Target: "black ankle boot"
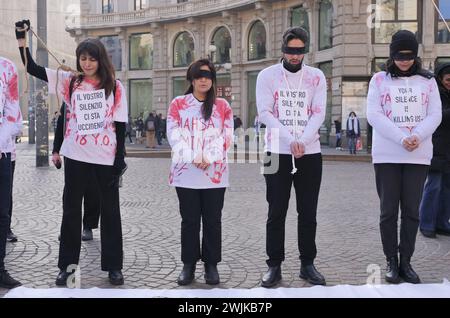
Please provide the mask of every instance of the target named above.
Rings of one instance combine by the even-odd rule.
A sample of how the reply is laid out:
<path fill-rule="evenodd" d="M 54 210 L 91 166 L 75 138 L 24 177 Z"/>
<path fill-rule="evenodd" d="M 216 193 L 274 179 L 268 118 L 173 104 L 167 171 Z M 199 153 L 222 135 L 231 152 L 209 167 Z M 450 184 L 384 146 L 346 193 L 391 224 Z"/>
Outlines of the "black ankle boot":
<path fill-rule="evenodd" d="M 387 260 L 387 265 L 385 277 L 385 281 L 391 283 L 396 284 L 400 283 L 399 268 L 398 261 L 398 257 L 396 256 L 392 256 L 394 257 L 388 257 Z"/>
<path fill-rule="evenodd" d="M 195 263 L 193 264 L 184 264 L 183 268 L 177 280 L 178 285 L 187 285 L 191 284 L 194 279 L 195 275 L 196 265 Z"/>
<path fill-rule="evenodd" d="M 124 278 L 122 273 L 121 270 L 110 270 L 108 274 L 109 280 L 112 285 L 123 285 L 124 283 Z"/>
<path fill-rule="evenodd" d="M 301 267 L 299 277 L 308 281 L 310 284 L 315 285 L 326 285 L 326 283 L 325 279 L 321 273 L 317 271 L 317 270 L 313 264 L 309 264 L 311 265 L 301 265 Z"/>
<path fill-rule="evenodd" d="M 400 263 L 399 276 L 406 282 L 414 284 L 418 284 L 421 282 L 419 277 L 415 271 L 413 269 L 410 263 L 410 257 L 405 257 L 401 256 L 400 259 Z"/>
<path fill-rule="evenodd" d="M 67 286 L 67 280 L 72 273 L 73 275 L 73 272 L 66 272 L 65 270 L 61 270 L 58 274 L 56 280 L 55 279 L 55 284 L 58 286 Z"/>
<path fill-rule="evenodd" d="M 217 269 L 217 265 L 215 264 L 213 264 L 205 263 L 204 268 L 205 266 L 205 273 L 204 277 L 207 285 L 216 285 L 220 283 L 220 277 Z"/>
<path fill-rule="evenodd" d="M 281 265 L 277 265 L 275 266 L 269 266 L 267 273 L 263 276 L 261 284 L 262 287 L 270 287 L 274 286 L 279 282 L 280 282 L 282 278 L 281 271 Z"/>

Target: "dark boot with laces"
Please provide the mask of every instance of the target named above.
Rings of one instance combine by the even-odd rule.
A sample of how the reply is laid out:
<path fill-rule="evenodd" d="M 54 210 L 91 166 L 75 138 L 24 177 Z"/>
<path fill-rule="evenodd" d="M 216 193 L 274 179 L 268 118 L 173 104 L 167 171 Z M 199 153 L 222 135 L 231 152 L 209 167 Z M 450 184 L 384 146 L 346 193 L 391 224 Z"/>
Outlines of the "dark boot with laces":
<path fill-rule="evenodd" d="M 394 284 L 399 284 L 401 280 L 399 274 L 398 256 L 394 256 L 392 257 L 388 257 L 387 260 L 387 265 L 385 277 L 385 281 Z"/>
<path fill-rule="evenodd" d="M 402 279 L 406 282 L 414 284 L 418 284 L 421 282 L 419 277 L 415 271 L 413 269 L 410 263 L 410 257 L 405 257 L 401 256 L 400 259 L 400 265 L 399 274 Z"/>

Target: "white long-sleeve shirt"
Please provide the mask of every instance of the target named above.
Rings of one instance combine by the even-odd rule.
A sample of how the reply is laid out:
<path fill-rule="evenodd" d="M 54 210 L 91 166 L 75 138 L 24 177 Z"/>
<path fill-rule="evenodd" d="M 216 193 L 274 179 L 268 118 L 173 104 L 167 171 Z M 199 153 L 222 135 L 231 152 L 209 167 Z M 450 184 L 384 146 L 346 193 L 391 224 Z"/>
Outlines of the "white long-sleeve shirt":
<path fill-rule="evenodd" d="M 401 163 L 430 165 L 433 151 L 432 135 L 441 122 L 442 108 L 438 87 L 434 78 L 428 79 L 419 75 L 401 78 L 393 78 L 385 72 L 379 72 L 373 76 L 370 82 L 367 101 L 367 118 L 373 129 L 372 153 L 373 163 Z M 414 134 L 420 139 L 420 145 L 416 150 L 409 152 L 402 145 L 402 139 Z"/>
<path fill-rule="evenodd" d="M 321 153 L 319 130 L 325 119 L 326 107 L 327 89 L 325 76 L 321 70 L 303 64 L 302 70 L 296 73 L 288 72 L 281 63 L 269 67 L 260 72 L 257 79 L 256 92 L 257 105 L 259 120 L 266 125 L 265 146 L 265 151 L 282 154 L 291 154 L 290 146 L 293 141 L 302 142 L 305 146 L 305 154 Z M 297 121 L 293 120 L 297 117 Z"/>
<path fill-rule="evenodd" d="M 0 153 L 11 153 L 14 149 L 13 137 L 18 135 L 21 133 L 22 125 L 22 116 L 19 104 L 18 75 L 16 67 L 10 60 L 0 57 Z"/>

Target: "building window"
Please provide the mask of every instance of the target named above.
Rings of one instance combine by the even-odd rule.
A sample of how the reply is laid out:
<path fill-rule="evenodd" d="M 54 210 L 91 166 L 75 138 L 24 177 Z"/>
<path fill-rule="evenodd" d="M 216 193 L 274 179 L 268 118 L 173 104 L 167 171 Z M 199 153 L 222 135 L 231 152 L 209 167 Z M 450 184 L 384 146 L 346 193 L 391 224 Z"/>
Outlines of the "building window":
<path fill-rule="evenodd" d="M 291 20 L 291 27 L 298 26 L 302 27 L 309 32 L 309 19 L 307 11 L 302 7 L 300 6 L 301 7 L 296 7 L 292 9 Z"/>
<path fill-rule="evenodd" d="M 248 109 L 247 116 L 247 128 L 252 127 L 254 127 L 255 117 L 257 116 L 256 95 L 256 87 L 257 77 L 259 73 L 259 71 L 253 71 L 247 73 L 247 111 Z M 244 120 L 243 118 L 240 119 Z"/>
<path fill-rule="evenodd" d="M 113 13 L 113 0 L 102 0 L 102 14 L 106 14 Z"/>
<path fill-rule="evenodd" d="M 212 44 L 215 45 L 216 49 L 212 54 L 212 59 L 214 63 L 222 64 L 231 62 L 230 56 L 231 46 L 231 37 L 228 29 L 224 27 L 220 27 L 215 32 L 212 40 Z"/>
<path fill-rule="evenodd" d="M 419 29 L 419 22 L 418 18 L 419 6 L 420 1 L 416 0 L 375 0 L 377 7 L 377 18 L 380 22 L 380 27 L 375 27 L 373 30 L 373 43 L 391 43 L 392 35 L 399 30 L 405 29 L 415 33 L 420 42 Z"/>
<path fill-rule="evenodd" d="M 216 96 L 225 99 L 231 104 L 232 91 L 231 86 L 231 75 L 229 74 L 218 74 L 217 76 L 216 91 Z"/>
<path fill-rule="evenodd" d="M 193 37 L 187 32 L 181 32 L 176 38 L 174 43 L 173 60 L 173 67 L 182 67 L 190 65 L 194 60 L 194 49 L 195 49 Z"/>
<path fill-rule="evenodd" d="M 435 18 L 436 24 L 436 31 L 437 29 L 436 38 L 436 43 L 449 43 L 450 41 L 450 32 L 449 32 L 445 23 L 442 19 L 438 12 L 435 13 L 436 19 Z M 450 1 L 446 0 L 437 0 L 436 3 L 438 5 L 439 9 L 441 12 L 443 17 L 447 23 L 448 24 L 450 24 Z"/>
<path fill-rule="evenodd" d="M 291 26 L 293 27 L 298 26 L 304 28 L 308 33 L 310 32 L 309 25 L 309 19 L 307 11 L 302 7 L 301 6 L 292 9 L 291 22 Z M 305 43 L 305 45 L 308 51 L 309 51 L 309 43 Z"/>
<path fill-rule="evenodd" d="M 327 0 L 320 2 L 319 13 L 319 50 L 327 49 L 332 47 L 332 27 L 333 11 L 333 7 L 331 2 Z"/>
<path fill-rule="evenodd" d="M 256 21 L 252 26 L 249 33 L 248 44 L 248 60 L 255 60 L 264 59 L 266 56 L 266 31 L 264 25 L 261 21 Z"/>
<path fill-rule="evenodd" d="M 147 70 L 153 68 L 153 37 L 149 32 L 144 34 L 136 34 L 130 36 L 130 70 Z"/>
<path fill-rule="evenodd" d="M 180 3 L 182 3 L 189 1 L 187 0 L 177 0 L 178 5 Z"/>
<path fill-rule="evenodd" d="M 372 74 L 374 74 L 381 71 L 385 71 L 386 69 L 386 63 L 388 59 L 389 58 L 385 58 L 381 57 L 383 58 L 376 58 L 373 60 L 372 67 Z"/>
<path fill-rule="evenodd" d="M 99 38 L 102 43 L 103 43 L 116 71 L 120 71 L 122 68 L 122 50 L 121 43 L 118 36 L 103 36 Z"/>
<path fill-rule="evenodd" d="M 184 95 L 189 86 L 190 83 L 187 81 L 185 76 L 181 76 L 179 77 L 173 77 L 172 80 L 172 97 L 175 98 L 175 97 Z"/>
<path fill-rule="evenodd" d="M 152 110 L 153 89 L 152 80 L 150 79 L 133 79 L 129 80 L 129 84 L 130 114 L 133 120 L 141 116 L 144 120 Z"/>
<path fill-rule="evenodd" d="M 134 0 L 134 10 L 137 11 L 142 10 L 148 8 L 148 0 Z"/>
<path fill-rule="evenodd" d="M 439 67 L 439 66 L 443 64 L 450 63 L 450 57 L 438 57 L 437 59 L 436 57 L 435 64 L 435 69 Z"/>

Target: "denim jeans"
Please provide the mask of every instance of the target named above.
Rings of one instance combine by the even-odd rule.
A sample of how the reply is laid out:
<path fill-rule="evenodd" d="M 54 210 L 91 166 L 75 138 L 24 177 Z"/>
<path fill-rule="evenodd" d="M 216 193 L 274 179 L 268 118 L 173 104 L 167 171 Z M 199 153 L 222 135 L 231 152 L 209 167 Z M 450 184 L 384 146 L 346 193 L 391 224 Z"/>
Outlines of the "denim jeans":
<path fill-rule="evenodd" d="M 446 173 L 431 171 L 428 174 L 420 207 L 420 229 L 423 230 L 430 231 L 441 230 L 450 231 L 450 173 Z"/>
<path fill-rule="evenodd" d="M 4 270 L 4 260 L 5 256 L 6 244 L 7 233 L 9 229 L 10 223 L 9 209 L 10 207 L 11 181 L 11 153 L 5 154 L 0 154 L 0 270 Z"/>
<path fill-rule="evenodd" d="M 350 154 L 356 154 L 356 149 L 357 137 L 355 136 L 351 137 L 348 137 L 348 143 Z"/>

